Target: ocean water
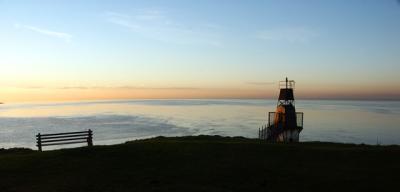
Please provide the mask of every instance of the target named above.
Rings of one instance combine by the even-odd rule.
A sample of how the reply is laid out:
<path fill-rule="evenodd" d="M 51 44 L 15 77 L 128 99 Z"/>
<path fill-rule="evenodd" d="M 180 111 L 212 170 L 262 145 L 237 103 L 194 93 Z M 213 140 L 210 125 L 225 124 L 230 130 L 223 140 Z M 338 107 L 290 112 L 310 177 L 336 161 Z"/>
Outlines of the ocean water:
<path fill-rule="evenodd" d="M 94 144 L 101 145 L 120 143 L 131 140 L 160 136 L 177 136 L 205 134 L 209 135 L 240 136 L 254 138 L 258 137 L 258 128 L 267 123 L 267 113 L 275 110 L 276 100 L 194 100 L 116 100 L 81 102 L 4 104 L 0 106 L 0 148 L 23 147 L 35 148 L 35 134 L 40 133 L 51 133 L 77 131 L 92 129 L 94 133 Z M 323 100 L 297 100 L 296 105 L 297 111 L 304 112 L 304 128 L 300 136 L 300 141 L 322 141 L 350 143 L 383 144 L 381 145 L 400 144 L 400 101 L 345 101 Z"/>

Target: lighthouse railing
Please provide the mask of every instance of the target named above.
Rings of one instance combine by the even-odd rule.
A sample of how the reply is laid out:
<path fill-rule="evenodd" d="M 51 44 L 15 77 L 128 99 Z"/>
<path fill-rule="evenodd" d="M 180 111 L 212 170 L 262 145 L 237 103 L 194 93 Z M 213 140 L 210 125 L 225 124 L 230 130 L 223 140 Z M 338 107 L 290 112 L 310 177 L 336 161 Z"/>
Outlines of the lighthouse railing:
<path fill-rule="evenodd" d="M 260 128 L 259 129 L 258 138 L 262 140 L 267 140 L 269 132 L 268 130 L 268 126 L 266 125 L 264 125 Z"/>

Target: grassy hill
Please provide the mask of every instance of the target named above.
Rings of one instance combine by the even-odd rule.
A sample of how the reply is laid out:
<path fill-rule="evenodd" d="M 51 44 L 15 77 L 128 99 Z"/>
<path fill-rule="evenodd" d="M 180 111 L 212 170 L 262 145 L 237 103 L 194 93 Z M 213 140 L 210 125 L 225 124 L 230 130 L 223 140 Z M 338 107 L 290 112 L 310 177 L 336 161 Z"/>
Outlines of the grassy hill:
<path fill-rule="evenodd" d="M 0 192 L 17 191 L 36 191 L 40 192 L 53 191 L 130 191 L 363 191 L 370 190 L 381 191 L 392 188 L 396 189 L 400 180 L 400 146 L 373 146 L 312 142 L 292 144 L 271 144 L 252 139 L 238 138 L 230 138 L 214 136 L 172 137 L 171 138 L 159 137 L 151 139 L 128 142 L 120 145 L 87 147 L 40 152 L 24 149 L 18 149 L 0 150 Z"/>

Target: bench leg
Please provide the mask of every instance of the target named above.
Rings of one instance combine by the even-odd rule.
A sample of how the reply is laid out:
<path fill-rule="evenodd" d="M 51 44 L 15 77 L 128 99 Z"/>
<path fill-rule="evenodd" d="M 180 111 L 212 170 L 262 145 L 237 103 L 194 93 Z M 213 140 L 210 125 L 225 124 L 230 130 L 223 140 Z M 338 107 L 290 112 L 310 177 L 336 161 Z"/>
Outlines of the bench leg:
<path fill-rule="evenodd" d="M 37 136 L 37 146 L 39 151 L 42 151 L 41 134 L 39 134 L 41 133 L 37 134 L 36 138 Z"/>
<path fill-rule="evenodd" d="M 87 142 L 89 147 L 92 147 L 93 145 L 93 135 L 92 130 L 89 129 L 88 131 L 88 135 Z"/>

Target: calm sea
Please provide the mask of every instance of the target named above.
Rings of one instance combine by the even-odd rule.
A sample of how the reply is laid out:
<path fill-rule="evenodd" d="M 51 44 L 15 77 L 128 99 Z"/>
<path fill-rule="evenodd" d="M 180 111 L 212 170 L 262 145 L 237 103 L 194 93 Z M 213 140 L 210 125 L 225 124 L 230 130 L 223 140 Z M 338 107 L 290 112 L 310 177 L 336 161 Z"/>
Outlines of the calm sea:
<path fill-rule="evenodd" d="M 267 113 L 274 110 L 276 106 L 276 100 L 109 100 L 107 101 L 73 102 L 55 103 L 4 104 L 0 106 L 0 148 L 21 147 L 35 148 L 35 134 L 40 133 L 50 133 L 85 130 L 91 128 L 94 132 L 94 144 L 109 144 L 120 143 L 131 140 L 160 136 L 177 136 L 206 134 L 210 135 L 239 136 L 254 138 L 258 136 L 258 128 L 267 122 Z M 298 100 L 296 103 L 297 111 L 304 112 L 304 129 L 299 137 L 303 141 L 323 141 L 353 143 L 382 144 L 400 144 L 400 101 L 354 101 Z"/>

